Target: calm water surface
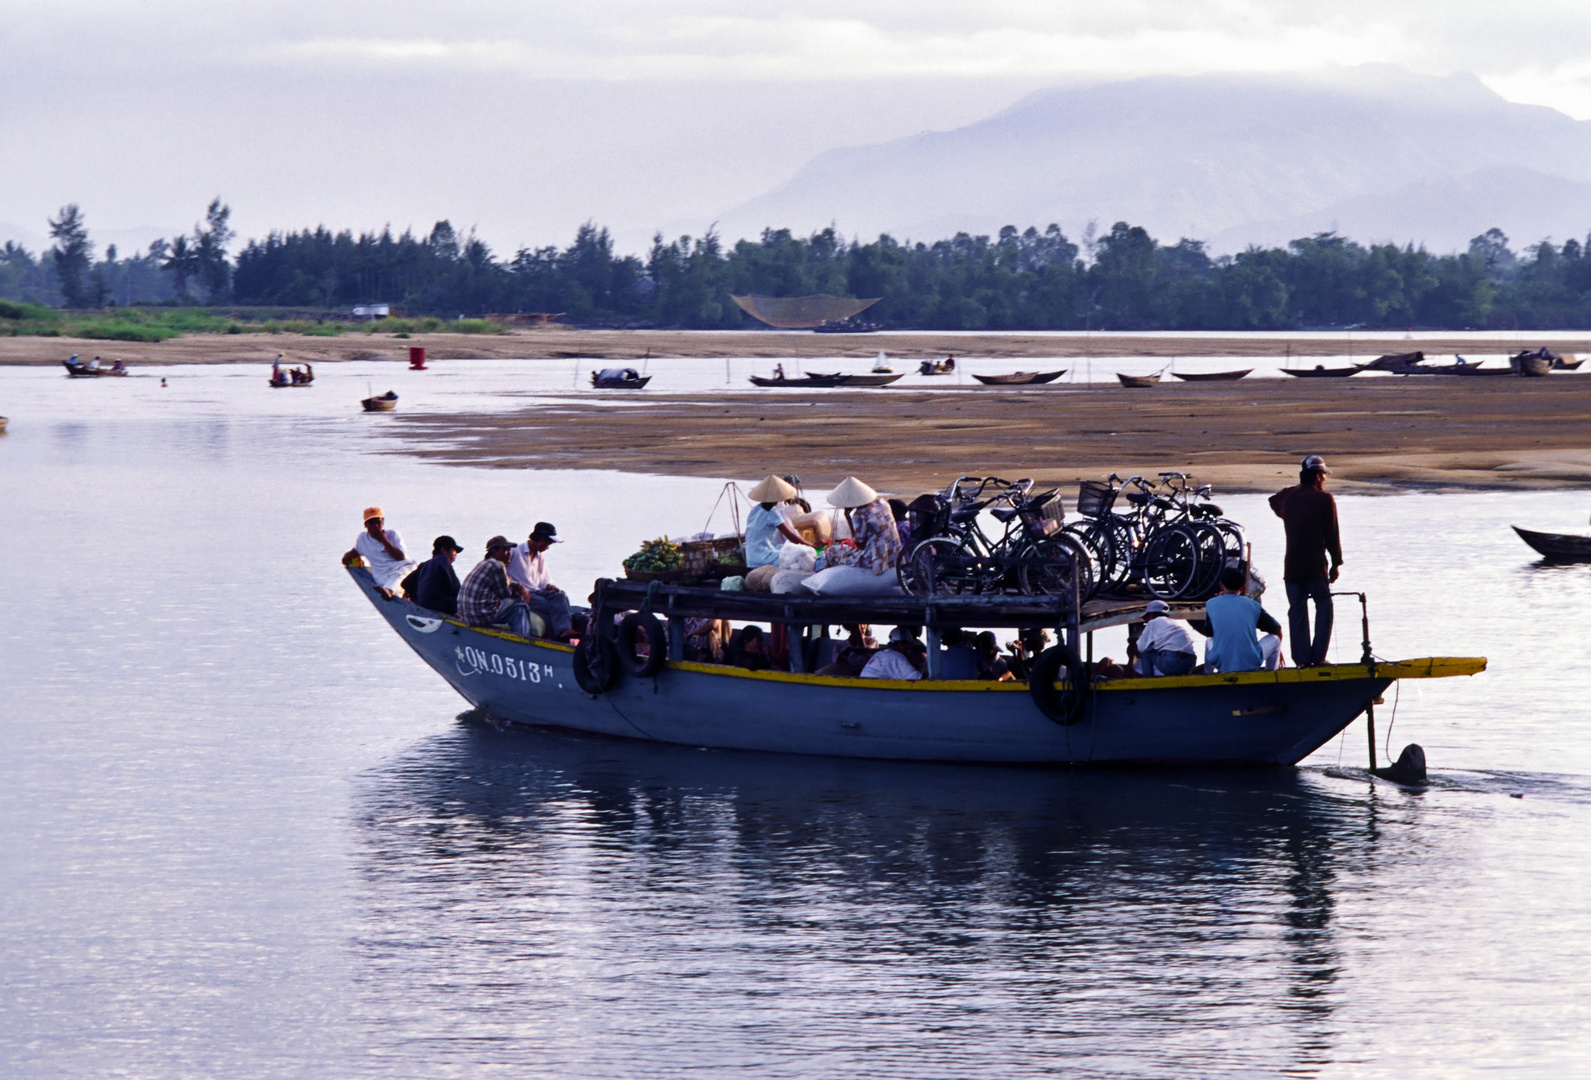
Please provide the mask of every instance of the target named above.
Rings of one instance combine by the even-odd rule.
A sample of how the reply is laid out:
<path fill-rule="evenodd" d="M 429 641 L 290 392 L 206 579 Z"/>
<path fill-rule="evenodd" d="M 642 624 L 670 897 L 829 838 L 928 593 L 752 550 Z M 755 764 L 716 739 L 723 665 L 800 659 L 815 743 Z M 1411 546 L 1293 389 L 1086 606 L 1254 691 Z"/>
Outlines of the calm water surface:
<path fill-rule="evenodd" d="M 1492 668 L 1474 679 L 1406 684 L 1381 712 L 1391 750 L 1416 740 L 1429 750 L 1436 783 L 1421 793 L 1366 779 L 1362 725 L 1294 771 L 1080 773 L 910 766 L 697 751 L 495 728 L 476 716 L 387 631 L 336 566 L 365 504 L 379 502 L 414 548 L 447 530 L 470 546 L 546 517 L 573 541 L 557 550 L 556 575 L 574 589 L 613 568 L 641 537 L 701 528 L 717 482 L 426 466 L 390 453 L 380 420 L 350 412 L 368 373 L 339 367 L 309 391 L 266 392 L 256 371 L 178 369 L 164 392 L 152 378 L 74 384 L 50 372 L 0 368 L 0 507 L 0 945 L 0 1074 L 8 1077 L 1019 1076 L 1591 1076 L 1591 721 L 1581 613 L 1591 601 L 1591 569 L 1540 567 L 1505 525 L 1575 526 L 1591 507 L 1580 494 L 1462 495 L 1343 500 L 1349 587 L 1369 589 L 1379 654 L 1486 654 Z M 453 383 L 379 384 L 483 407 L 512 368 L 457 369 Z M 1251 527 L 1260 566 L 1279 566 L 1280 534 L 1257 497 L 1225 500 Z M 1357 655 L 1357 622 L 1344 612 L 1338 655 Z"/>

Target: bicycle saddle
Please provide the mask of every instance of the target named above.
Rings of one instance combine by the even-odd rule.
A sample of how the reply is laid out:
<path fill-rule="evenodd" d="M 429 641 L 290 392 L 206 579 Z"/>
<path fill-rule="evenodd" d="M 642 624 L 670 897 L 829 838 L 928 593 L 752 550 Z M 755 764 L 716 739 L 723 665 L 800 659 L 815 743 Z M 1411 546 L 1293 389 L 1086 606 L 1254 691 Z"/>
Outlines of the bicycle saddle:
<path fill-rule="evenodd" d="M 1021 511 L 1017 508 L 1013 507 L 1006 509 L 995 509 L 991 511 L 992 516 L 998 521 L 1005 524 L 1018 515 Z"/>

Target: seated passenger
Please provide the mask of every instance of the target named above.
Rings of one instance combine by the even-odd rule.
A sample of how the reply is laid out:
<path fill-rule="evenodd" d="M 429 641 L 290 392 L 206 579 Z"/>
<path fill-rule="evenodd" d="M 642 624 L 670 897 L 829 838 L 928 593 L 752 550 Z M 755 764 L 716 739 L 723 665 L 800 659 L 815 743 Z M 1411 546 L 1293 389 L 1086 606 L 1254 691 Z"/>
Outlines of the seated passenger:
<path fill-rule="evenodd" d="M 808 547 L 798 531 L 791 524 L 787 504 L 799 494 L 793 485 L 776 476 L 770 475 L 749 490 L 746 496 L 759 505 L 754 506 L 747 517 L 745 527 L 745 551 L 748 569 L 754 569 L 761 566 L 779 565 L 781 548 L 788 542 Z"/>
<path fill-rule="evenodd" d="M 1007 661 L 1014 677 L 1019 681 L 1026 681 L 1033 662 L 1049 645 L 1049 636 L 1047 631 L 1042 628 L 1020 629 L 1017 642 L 1008 642 L 1007 647 L 1011 654 Z"/>
<path fill-rule="evenodd" d="M 458 597 L 458 614 L 468 625 L 480 627 L 507 624 L 513 633 L 526 638 L 538 636 L 532 613 L 526 601 L 527 592 L 523 586 L 509 580 L 506 569 L 514 546 L 503 536 L 495 536 L 487 542 L 486 556 L 464 579 Z"/>
<path fill-rule="evenodd" d="M 897 627 L 890 633 L 888 646 L 874 654 L 863 668 L 859 677 L 866 679 L 889 679 L 913 681 L 923 679 L 926 651 L 922 644 L 910 635 L 905 628 Z"/>
<path fill-rule="evenodd" d="M 851 565 L 867 570 L 876 575 L 893 574 L 903 546 L 895 518 L 888 504 L 871 488 L 854 477 L 849 477 L 828 494 L 829 504 L 843 509 L 850 525 L 854 547 L 834 543 L 827 551 L 827 566 Z"/>
<path fill-rule="evenodd" d="M 997 681 L 1001 682 L 1014 681 L 1015 677 L 1007 660 L 1001 655 L 997 638 L 993 631 L 985 630 L 976 636 L 974 646 L 978 661 L 977 679 L 981 681 Z"/>
<path fill-rule="evenodd" d="M 726 647 L 732 636 L 732 629 L 729 620 L 709 618 L 685 618 L 685 644 L 684 651 L 686 660 L 707 663 L 724 662 Z"/>
<path fill-rule="evenodd" d="M 1205 673 L 1253 671 L 1264 669 L 1264 655 L 1257 637 L 1257 630 L 1281 637 L 1282 629 L 1279 623 L 1263 609 L 1258 602 L 1242 594 L 1246 583 L 1242 569 L 1228 567 L 1222 571 L 1219 580 L 1220 593 L 1206 601 L 1206 621 L 1193 624 L 1194 628 L 1212 638 L 1206 648 Z"/>
<path fill-rule="evenodd" d="M 731 664 L 754 671 L 766 670 L 771 666 L 764 633 L 758 625 L 748 625 L 733 633 L 726 654 L 726 659 Z"/>
<path fill-rule="evenodd" d="M 368 507 L 363 512 L 364 532 L 357 537 L 353 547 L 341 558 L 345 567 L 362 558 L 369 568 L 378 591 L 389 600 L 416 563 L 406 555 L 400 535 L 394 530 L 384 529 L 384 514 L 380 507 Z"/>
<path fill-rule="evenodd" d="M 859 677 L 863 669 L 879 647 L 878 642 L 871 634 L 870 624 L 842 624 L 848 634 L 847 641 L 837 652 L 832 662 L 819 669 L 815 674 L 839 677 Z"/>
<path fill-rule="evenodd" d="M 451 536 L 443 535 L 434 540 L 432 558 L 418 566 L 403 582 L 405 594 L 417 604 L 428 609 L 452 615 L 457 615 L 457 599 L 461 584 L 453 567 L 457 555 L 463 550 Z"/>
<path fill-rule="evenodd" d="M 570 605 L 566 593 L 551 583 L 543 555 L 557 541 L 555 526 L 546 522 L 537 522 L 526 541 L 512 549 L 507 568 L 509 579 L 525 588 L 527 606 L 547 625 L 552 637 L 566 641 L 572 634 Z"/>
<path fill-rule="evenodd" d="M 1183 675 L 1189 673 L 1197 662 L 1196 647 L 1192 635 L 1184 622 L 1168 618 L 1169 605 L 1159 599 L 1148 603 L 1145 611 L 1143 628 L 1137 640 L 1139 656 L 1138 672 L 1147 677 Z"/>

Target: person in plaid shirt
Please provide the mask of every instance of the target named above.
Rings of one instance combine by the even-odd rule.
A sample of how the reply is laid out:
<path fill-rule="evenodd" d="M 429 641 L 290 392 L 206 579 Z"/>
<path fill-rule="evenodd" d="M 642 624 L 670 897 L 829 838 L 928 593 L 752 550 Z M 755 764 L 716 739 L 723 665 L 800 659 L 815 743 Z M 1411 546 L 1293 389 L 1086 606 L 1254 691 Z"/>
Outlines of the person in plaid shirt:
<path fill-rule="evenodd" d="M 505 537 L 498 535 L 487 542 L 485 558 L 471 570 L 462 583 L 458 597 L 458 614 L 470 626 L 488 626 L 505 622 L 515 634 L 527 638 L 535 636 L 525 588 L 508 580 L 507 569 L 513 546 Z"/>

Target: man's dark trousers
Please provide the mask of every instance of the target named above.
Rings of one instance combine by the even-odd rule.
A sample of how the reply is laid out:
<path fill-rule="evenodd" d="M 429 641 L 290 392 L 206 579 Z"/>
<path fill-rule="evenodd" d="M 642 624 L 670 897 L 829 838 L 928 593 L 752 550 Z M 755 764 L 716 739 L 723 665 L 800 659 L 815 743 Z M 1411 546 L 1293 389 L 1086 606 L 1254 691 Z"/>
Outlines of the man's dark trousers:
<path fill-rule="evenodd" d="M 1326 578 L 1317 578 L 1307 581 L 1286 581 L 1285 585 L 1289 606 L 1289 634 L 1291 638 L 1290 650 L 1294 664 L 1299 667 L 1324 663 L 1332 631 L 1334 614 L 1330 586 Z M 1311 641 L 1307 600 L 1313 600 L 1316 606 L 1313 641 Z"/>

